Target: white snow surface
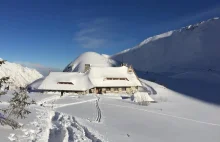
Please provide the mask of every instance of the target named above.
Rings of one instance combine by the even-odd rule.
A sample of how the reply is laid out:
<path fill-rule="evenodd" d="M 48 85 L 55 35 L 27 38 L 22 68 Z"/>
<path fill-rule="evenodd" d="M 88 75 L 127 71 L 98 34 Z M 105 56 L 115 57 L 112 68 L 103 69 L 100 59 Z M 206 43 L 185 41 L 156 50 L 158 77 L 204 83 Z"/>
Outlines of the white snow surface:
<path fill-rule="evenodd" d="M 220 41 L 218 37 L 220 37 L 220 18 L 215 18 L 207 21 L 203 22 L 193 25 L 188 26 L 179 30 L 170 31 L 162 34 L 151 37 L 145 40 L 138 45 L 130 49 L 120 52 L 110 57 L 117 61 L 125 62 L 133 65 L 134 68 L 140 71 L 147 71 L 161 73 L 165 72 L 169 72 L 180 73 L 184 71 L 201 70 L 206 70 L 211 69 L 220 71 L 220 57 L 219 55 L 220 51 L 219 44 L 220 46 Z"/>
<path fill-rule="evenodd" d="M 116 64 L 117 63 L 113 60 L 109 58 L 105 55 L 101 55 L 97 53 L 93 52 L 86 52 L 82 54 L 76 59 L 68 65 L 67 66 L 64 70 L 64 72 L 84 72 L 85 66 L 85 64 L 91 64 L 91 66 L 99 66 L 110 67 Z"/>
<path fill-rule="evenodd" d="M 29 84 L 38 79 L 43 77 L 37 70 L 24 67 L 19 64 L 13 63 L 6 61 L 4 65 L 3 63 L 0 67 L 0 78 L 3 77 L 10 77 L 9 82 L 10 82 L 12 86 L 19 87 L 24 87 Z"/>

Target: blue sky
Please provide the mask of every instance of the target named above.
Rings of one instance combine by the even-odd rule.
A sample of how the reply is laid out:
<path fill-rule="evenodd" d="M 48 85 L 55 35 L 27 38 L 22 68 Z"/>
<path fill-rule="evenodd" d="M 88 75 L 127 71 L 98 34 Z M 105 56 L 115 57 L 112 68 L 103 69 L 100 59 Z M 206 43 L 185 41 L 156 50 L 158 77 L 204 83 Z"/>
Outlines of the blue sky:
<path fill-rule="evenodd" d="M 45 67 L 59 68 L 63 69 L 69 62 L 73 60 L 83 52 L 90 51 L 112 55 L 113 54 L 134 46 L 148 37 L 168 31 L 180 28 L 184 26 L 215 17 L 220 15 L 220 0 L 214 0 L 203 1 L 199 0 L 135 0 L 111 0 L 107 1 L 101 0 L 67 0 L 63 1 L 51 0 L 21 0 L 17 1 L 11 0 L 0 0 L 0 57 L 8 60 L 14 62 L 22 63 L 34 67 Z"/>

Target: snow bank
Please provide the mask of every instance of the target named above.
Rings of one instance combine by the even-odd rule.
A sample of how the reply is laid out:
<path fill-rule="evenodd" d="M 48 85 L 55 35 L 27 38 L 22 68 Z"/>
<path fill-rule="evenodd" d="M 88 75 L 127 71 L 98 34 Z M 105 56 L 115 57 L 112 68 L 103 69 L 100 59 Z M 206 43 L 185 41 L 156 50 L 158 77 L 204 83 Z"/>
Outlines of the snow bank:
<path fill-rule="evenodd" d="M 68 65 L 67 66 L 64 70 L 64 72 L 84 72 L 85 64 L 91 64 L 93 66 L 105 66 L 110 67 L 116 65 L 116 62 L 109 58 L 108 59 L 106 55 L 101 55 L 97 53 L 93 52 L 86 52 L 82 54 L 75 60 Z"/>
<path fill-rule="evenodd" d="M 4 65 L 3 63 L 0 67 L 0 78 L 3 77 L 10 77 L 9 82 L 10 82 L 12 86 L 19 87 L 23 87 L 36 80 L 43 77 L 37 70 L 28 68 L 15 63 L 11 63 L 7 61 L 6 61 Z"/>

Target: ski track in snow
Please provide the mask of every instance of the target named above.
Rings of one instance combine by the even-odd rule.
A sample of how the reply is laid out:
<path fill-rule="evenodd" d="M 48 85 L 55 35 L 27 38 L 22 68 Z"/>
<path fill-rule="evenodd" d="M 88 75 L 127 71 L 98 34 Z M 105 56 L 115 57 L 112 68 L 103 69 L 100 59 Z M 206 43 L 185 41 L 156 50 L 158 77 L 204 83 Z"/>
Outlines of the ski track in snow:
<path fill-rule="evenodd" d="M 102 114 L 101 115 L 101 110 L 99 106 L 99 103 L 100 97 L 97 97 L 96 104 L 95 103 L 97 111 L 97 115 L 96 122 L 101 122 Z"/>
<path fill-rule="evenodd" d="M 58 108 L 65 107 L 67 106 L 80 104 L 90 102 L 98 100 L 96 99 L 92 99 L 88 100 L 77 102 L 72 103 L 64 104 L 55 105 L 54 108 Z"/>
<path fill-rule="evenodd" d="M 119 107 L 132 109 L 136 110 L 143 111 L 154 114 L 161 115 L 161 116 L 165 116 L 173 118 L 180 119 L 193 122 L 203 124 L 214 126 L 220 127 L 220 124 L 211 123 L 197 120 L 192 119 L 178 116 L 168 114 L 164 113 L 161 113 L 157 112 L 144 109 L 140 109 L 133 107 L 124 106 L 120 105 L 112 104 L 101 103 L 105 105 L 106 105 Z"/>

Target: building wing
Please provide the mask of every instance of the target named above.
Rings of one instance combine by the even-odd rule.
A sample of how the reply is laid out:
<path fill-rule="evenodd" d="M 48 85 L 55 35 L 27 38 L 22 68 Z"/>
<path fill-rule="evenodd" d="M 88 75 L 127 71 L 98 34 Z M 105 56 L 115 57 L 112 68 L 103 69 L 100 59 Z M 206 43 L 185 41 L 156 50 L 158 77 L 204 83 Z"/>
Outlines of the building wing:
<path fill-rule="evenodd" d="M 134 71 L 129 72 L 129 68 L 125 66 L 120 66 L 122 67 L 91 67 L 88 73 L 88 75 L 92 83 L 95 87 L 121 87 L 138 86 L 142 86 L 139 80 L 135 74 Z"/>
<path fill-rule="evenodd" d="M 93 88 L 93 86 L 87 75 L 83 73 L 71 72 L 51 72 L 45 79 L 42 83 L 38 88 L 38 89 L 43 90 L 62 90 L 73 91 L 71 90 L 79 91 L 83 91 L 87 90 L 91 88 Z"/>

